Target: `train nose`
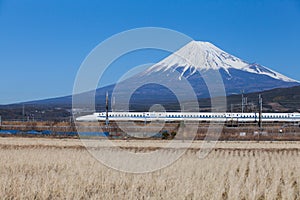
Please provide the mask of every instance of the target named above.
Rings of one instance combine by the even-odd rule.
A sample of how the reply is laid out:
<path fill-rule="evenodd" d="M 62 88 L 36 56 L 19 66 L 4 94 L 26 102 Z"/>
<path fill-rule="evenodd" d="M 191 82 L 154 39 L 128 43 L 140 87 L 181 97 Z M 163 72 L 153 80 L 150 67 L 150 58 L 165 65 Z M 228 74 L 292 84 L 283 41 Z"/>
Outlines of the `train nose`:
<path fill-rule="evenodd" d="M 84 121 L 85 120 L 85 116 L 79 116 L 81 117 L 77 117 L 76 120 L 77 121 Z"/>
<path fill-rule="evenodd" d="M 91 121 L 96 120 L 94 115 L 87 115 L 85 116 L 81 116 L 76 118 L 76 121 Z"/>

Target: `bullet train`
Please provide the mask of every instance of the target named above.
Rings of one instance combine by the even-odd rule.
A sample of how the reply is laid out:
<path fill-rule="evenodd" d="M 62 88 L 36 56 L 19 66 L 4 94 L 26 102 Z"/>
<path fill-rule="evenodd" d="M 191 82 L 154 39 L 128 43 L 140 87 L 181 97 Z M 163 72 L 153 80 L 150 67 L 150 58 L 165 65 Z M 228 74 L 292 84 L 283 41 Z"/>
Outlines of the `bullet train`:
<path fill-rule="evenodd" d="M 161 121 L 159 120 L 166 121 L 207 121 L 224 122 L 234 120 L 232 121 L 247 122 L 254 122 L 259 120 L 259 113 L 215 113 L 207 112 L 205 113 L 199 112 L 142 112 L 108 112 L 108 119 L 111 121 Z M 265 122 L 300 122 L 300 113 L 262 113 L 261 119 Z M 76 118 L 77 121 L 106 121 L 106 112 L 100 112 L 89 115 L 83 116 Z"/>

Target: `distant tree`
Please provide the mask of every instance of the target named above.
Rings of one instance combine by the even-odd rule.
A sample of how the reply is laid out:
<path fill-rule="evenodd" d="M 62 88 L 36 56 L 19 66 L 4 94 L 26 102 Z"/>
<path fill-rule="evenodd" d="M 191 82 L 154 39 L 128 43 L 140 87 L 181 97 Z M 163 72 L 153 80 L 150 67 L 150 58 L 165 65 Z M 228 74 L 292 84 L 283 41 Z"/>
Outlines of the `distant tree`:
<path fill-rule="evenodd" d="M 174 131 L 172 131 L 171 134 L 171 138 L 174 139 L 177 133 Z"/>
<path fill-rule="evenodd" d="M 166 130 L 162 132 L 162 139 L 168 139 L 170 135 L 167 130 Z"/>

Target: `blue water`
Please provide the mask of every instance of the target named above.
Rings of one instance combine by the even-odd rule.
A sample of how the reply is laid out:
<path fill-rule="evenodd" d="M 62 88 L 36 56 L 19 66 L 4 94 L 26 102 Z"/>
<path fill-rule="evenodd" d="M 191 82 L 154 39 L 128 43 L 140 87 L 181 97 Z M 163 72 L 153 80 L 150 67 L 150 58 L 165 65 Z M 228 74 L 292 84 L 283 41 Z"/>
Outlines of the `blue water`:
<path fill-rule="evenodd" d="M 0 130 L 0 134 L 16 134 L 19 132 L 16 130 Z"/>
<path fill-rule="evenodd" d="M 41 131 L 30 130 L 30 131 L 11 130 L 0 130 L 0 134 L 5 135 L 19 135 L 17 134 L 24 135 L 42 135 L 46 136 L 48 135 L 67 136 L 77 136 L 77 135 L 81 137 L 106 137 L 110 136 L 109 132 L 69 132 L 55 132 L 47 130 Z M 161 132 L 156 134 L 151 137 L 154 138 L 161 138 L 162 136 Z M 114 136 L 112 135 L 113 138 L 117 138 L 121 136 Z"/>
<path fill-rule="evenodd" d="M 92 136 L 105 137 L 109 136 L 109 132 L 78 132 L 78 135 L 81 136 Z"/>
<path fill-rule="evenodd" d="M 29 131 L 11 130 L 0 130 L 0 134 L 15 135 L 19 134 L 32 135 L 55 135 L 72 136 L 78 136 L 76 135 L 83 136 L 94 136 L 105 137 L 109 136 L 109 133 L 107 132 L 77 132 L 53 132 L 48 130 L 40 131 L 31 130 Z"/>

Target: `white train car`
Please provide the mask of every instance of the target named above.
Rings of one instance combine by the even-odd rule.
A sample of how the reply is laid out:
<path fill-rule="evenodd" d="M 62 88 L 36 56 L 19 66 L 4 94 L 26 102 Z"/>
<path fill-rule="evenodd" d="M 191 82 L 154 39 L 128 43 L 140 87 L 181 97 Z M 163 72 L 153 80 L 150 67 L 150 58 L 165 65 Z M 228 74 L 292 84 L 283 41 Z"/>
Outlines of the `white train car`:
<path fill-rule="evenodd" d="M 205 121 L 224 122 L 228 121 L 249 122 L 254 122 L 259 120 L 259 113 L 204 113 L 198 112 L 200 113 L 192 112 L 108 112 L 108 116 L 109 120 L 114 121 L 161 121 L 159 120 L 168 121 Z M 300 122 L 300 113 L 262 113 L 262 121 L 267 122 Z M 106 121 L 106 112 L 101 112 L 90 115 L 82 116 L 75 119 L 78 121 Z"/>

